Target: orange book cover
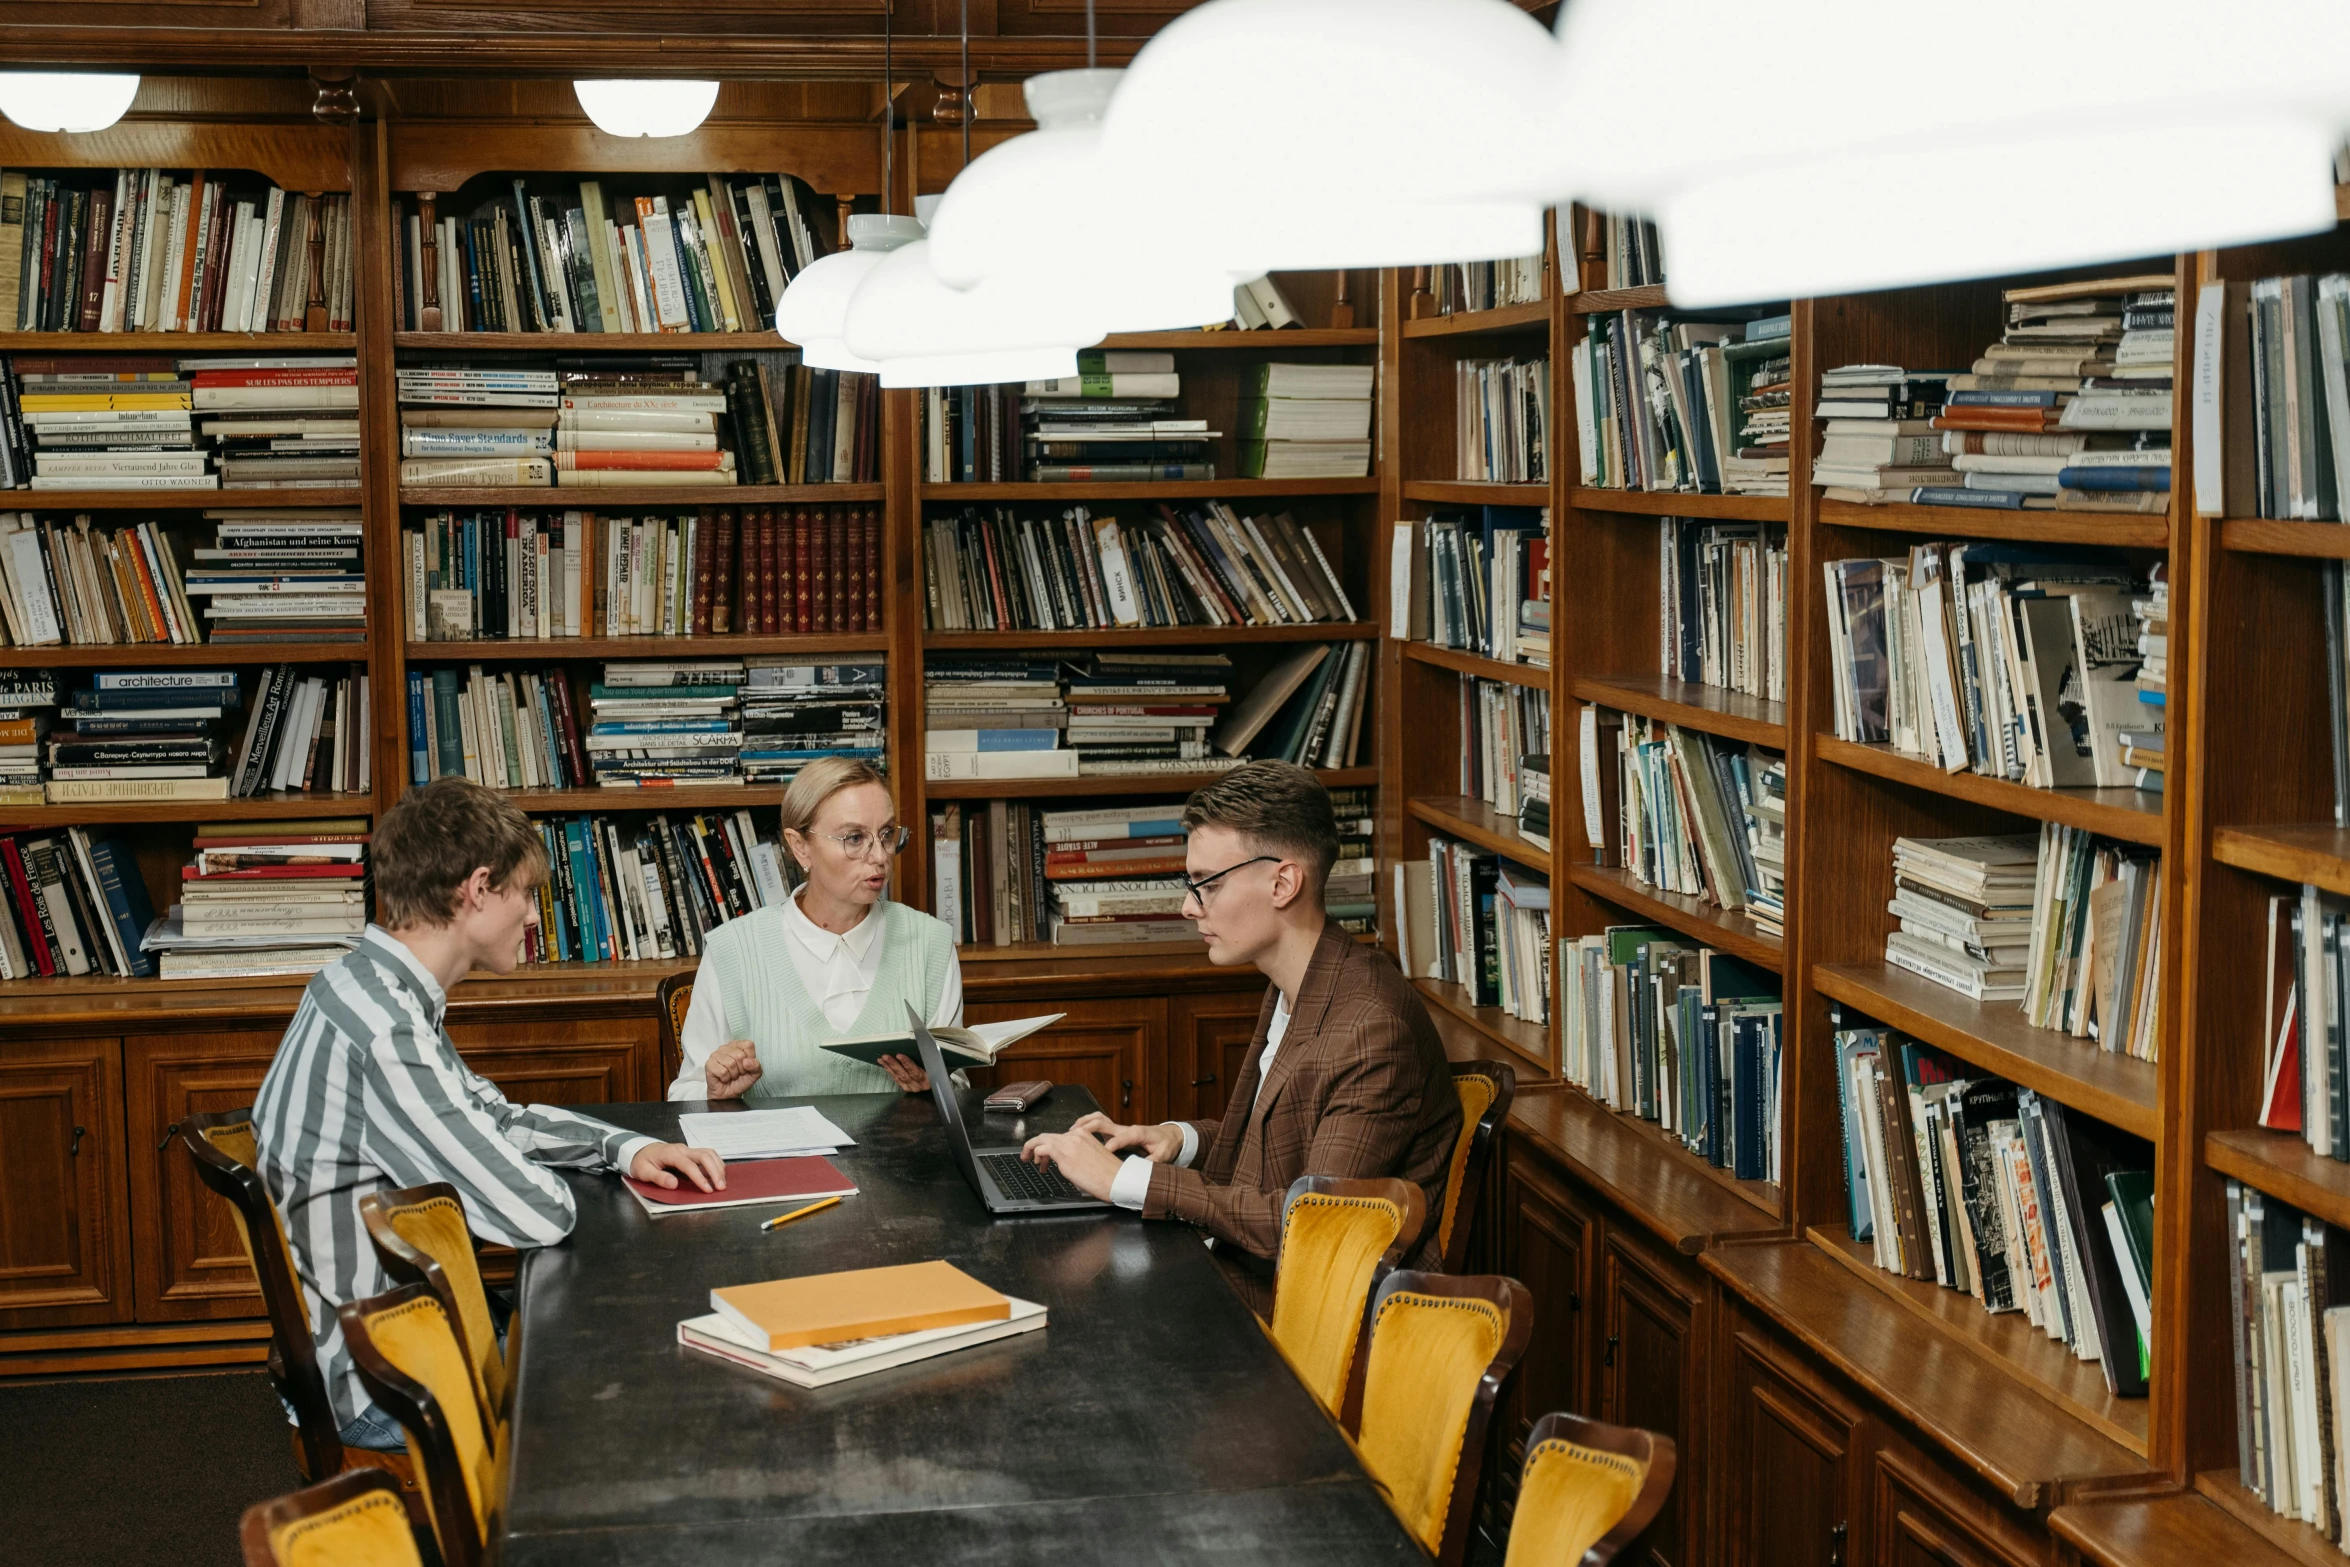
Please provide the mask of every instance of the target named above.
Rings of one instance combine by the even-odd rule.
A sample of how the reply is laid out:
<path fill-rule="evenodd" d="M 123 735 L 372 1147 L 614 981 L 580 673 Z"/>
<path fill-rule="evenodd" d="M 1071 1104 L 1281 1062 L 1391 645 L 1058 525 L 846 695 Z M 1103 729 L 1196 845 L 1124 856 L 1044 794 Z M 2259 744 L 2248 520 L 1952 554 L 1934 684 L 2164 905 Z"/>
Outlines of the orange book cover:
<path fill-rule="evenodd" d="M 2001 409 L 1970 407 L 1961 412 L 1944 414 L 1935 418 L 1931 425 L 1938 430 L 1966 430 L 2033 433 L 2054 432 L 2060 429 L 2057 415 L 2049 411 L 2035 408 Z"/>
<path fill-rule="evenodd" d="M 799 1277 L 713 1289 L 712 1308 L 772 1351 L 808 1345 L 829 1344 L 1009 1318 L 1010 1301 L 944 1260 L 922 1263 Z"/>
<path fill-rule="evenodd" d="M 720 471 L 730 466 L 731 454 L 713 451 L 559 451 L 549 454 L 556 469 L 569 471 L 626 470 Z"/>

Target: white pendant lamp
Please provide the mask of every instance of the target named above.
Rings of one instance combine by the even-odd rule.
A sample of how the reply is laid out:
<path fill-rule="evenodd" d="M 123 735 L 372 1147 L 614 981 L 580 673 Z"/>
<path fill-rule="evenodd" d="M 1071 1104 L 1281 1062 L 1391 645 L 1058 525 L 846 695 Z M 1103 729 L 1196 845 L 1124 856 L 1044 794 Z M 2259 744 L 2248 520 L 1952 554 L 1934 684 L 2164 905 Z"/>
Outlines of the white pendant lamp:
<path fill-rule="evenodd" d="M 1076 375 L 1076 349 L 1101 340 L 1102 326 L 1081 318 L 1050 277 L 1004 278 L 959 291 L 940 281 L 931 267 L 927 241 L 916 241 L 887 254 L 858 288 L 847 312 L 847 350 L 861 360 L 878 362 L 883 387 L 915 387 L 1016 382 Z"/>
<path fill-rule="evenodd" d="M 2190 0 L 1979 1 L 1960 26 L 1916 0 L 1810 0 L 1800 25 L 1739 0 L 1576 0 L 1562 11 L 1550 128 L 1536 145 L 1555 151 L 1548 196 L 1656 218 L 1672 298 L 1693 307 L 1836 293 L 2161 255 L 2327 229 L 2335 223 L 2331 156 L 2350 117 L 2350 9 L 2332 0 L 2245 0 L 2219 29 Z M 2028 37 L 2031 60 L 2113 60 L 2113 67 L 2068 73 L 2059 92 L 2015 56 L 2015 39 Z M 1673 61 L 1672 113 L 1654 114 L 1654 61 Z M 1754 83 L 1772 82 L 1768 134 L 1755 133 Z"/>
<path fill-rule="evenodd" d="M 1104 177 L 1099 155 L 1101 119 L 1124 73 L 1108 68 L 1044 73 L 1028 80 L 1023 95 L 1038 129 L 1001 144 L 976 158 L 948 186 L 928 227 L 929 263 L 940 279 L 954 288 L 968 288 L 995 279 L 1051 276 L 1065 294 L 1109 331 L 1136 332 L 1203 326 L 1230 318 L 1235 274 L 1213 264 L 1151 213 L 1148 195 Z"/>
<path fill-rule="evenodd" d="M 1135 57 L 1104 116 L 1101 145 L 1107 180 L 1149 202 L 1161 232 L 1200 242 L 1212 261 L 1233 271 L 1415 265 L 1527 255 L 1543 248 L 1545 199 L 1520 155 L 1546 135 L 1557 48 L 1543 27 L 1506 0 L 1209 0 L 1158 32 Z"/>
<path fill-rule="evenodd" d="M 686 135 L 701 126 L 713 107 L 721 84 L 716 81 L 660 79 L 610 79 L 606 80 L 574 80 L 573 87 L 581 108 L 601 131 L 617 137 L 665 138 Z"/>
<path fill-rule="evenodd" d="M 850 300 L 889 253 L 922 239 L 923 226 L 909 215 L 853 214 L 846 221 L 851 248 L 820 258 L 791 281 L 777 307 L 776 330 L 785 340 L 801 347 L 803 362 L 814 368 L 875 373 L 881 366 L 851 353 L 844 342 Z"/>
<path fill-rule="evenodd" d="M 23 129 L 42 132 L 86 133 L 106 129 L 120 120 L 135 98 L 141 79 L 135 74 L 0 72 L 0 114 Z"/>

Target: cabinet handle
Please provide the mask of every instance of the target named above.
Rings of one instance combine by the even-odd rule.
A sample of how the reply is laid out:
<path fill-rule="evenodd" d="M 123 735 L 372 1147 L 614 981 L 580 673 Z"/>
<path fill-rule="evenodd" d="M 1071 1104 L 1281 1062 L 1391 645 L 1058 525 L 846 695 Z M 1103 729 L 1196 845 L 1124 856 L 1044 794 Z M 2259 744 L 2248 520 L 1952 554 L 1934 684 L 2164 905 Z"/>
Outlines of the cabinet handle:
<path fill-rule="evenodd" d="M 1132 1099 L 1133 1079 L 1122 1079 L 1121 1086 L 1121 1108 L 1131 1107 Z"/>
<path fill-rule="evenodd" d="M 1611 1334 L 1604 1340 L 1603 1365 L 1607 1367 L 1613 1367 L 1616 1362 L 1616 1352 L 1621 1336 Z"/>
<path fill-rule="evenodd" d="M 1567 1309 L 1573 1312 L 1580 1312 L 1581 1304 L 1579 1292 L 1570 1290 L 1566 1292 Z"/>
<path fill-rule="evenodd" d="M 1843 1567 L 1847 1529 L 1847 1522 L 1839 1521 L 1830 1529 L 1830 1550 L 1827 1561 L 1827 1567 Z"/>
<path fill-rule="evenodd" d="M 72 1128 L 71 1139 L 69 1146 L 69 1157 L 78 1157 L 79 1144 L 86 1133 L 86 1128 L 78 1125 Z"/>
<path fill-rule="evenodd" d="M 168 1148 L 172 1140 L 178 1133 L 180 1129 L 178 1122 L 172 1122 L 164 1130 L 163 1136 L 157 1146 L 157 1152 L 163 1152 Z"/>
<path fill-rule="evenodd" d="M 1210 1085 L 1217 1081 L 1216 1074 L 1210 1073 L 1208 1075 L 1190 1080 L 1190 1086 L 1195 1087 Z"/>

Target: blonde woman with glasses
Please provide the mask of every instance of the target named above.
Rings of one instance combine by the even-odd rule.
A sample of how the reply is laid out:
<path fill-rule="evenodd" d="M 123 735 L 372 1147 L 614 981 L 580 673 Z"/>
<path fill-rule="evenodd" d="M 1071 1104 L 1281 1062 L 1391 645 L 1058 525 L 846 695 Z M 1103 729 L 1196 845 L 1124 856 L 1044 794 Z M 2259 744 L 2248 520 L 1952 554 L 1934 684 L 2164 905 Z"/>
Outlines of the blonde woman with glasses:
<path fill-rule="evenodd" d="M 781 809 L 783 847 L 799 882 L 791 899 L 728 922 L 709 934 L 680 1041 L 682 1066 L 667 1095 L 674 1100 L 780 1097 L 888 1090 L 926 1092 L 929 1082 L 918 1061 L 906 1056 L 885 1057 L 879 1069 L 820 1049 L 823 1039 L 889 1032 L 901 1028 L 908 1004 L 938 1026 L 962 1022 L 962 981 L 952 935 L 945 923 L 886 897 L 892 863 L 911 836 L 900 824 L 883 774 L 866 761 L 834 757 L 810 763 L 788 787 Z"/>

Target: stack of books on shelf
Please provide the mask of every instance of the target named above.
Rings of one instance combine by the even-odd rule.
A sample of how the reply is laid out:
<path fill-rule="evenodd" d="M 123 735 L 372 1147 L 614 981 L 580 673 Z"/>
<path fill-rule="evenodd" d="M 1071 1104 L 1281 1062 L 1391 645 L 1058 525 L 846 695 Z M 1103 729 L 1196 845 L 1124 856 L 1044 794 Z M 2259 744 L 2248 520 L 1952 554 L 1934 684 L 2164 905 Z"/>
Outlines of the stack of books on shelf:
<path fill-rule="evenodd" d="M 1071 421 L 1115 422 L 1156 435 L 1163 421 L 1170 440 L 1194 425 L 1174 411 L 1171 399 L 1132 396 L 1092 400 L 1089 404 L 1030 398 L 1021 384 L 1003 384 L 930 388 L 923 392 L 924 483 L 1007 483 L 1023 478 L 1023 425 L 1026 415 L 1057 412 Z M 1204 432 L 1207 421 L 1199 420 L 1194 427 Z"/>
<path fill-rule="evenodd" d="M 1494 947 L 1498 966 L 1498 1005 L 1512 1016 L 1539 1025 L 1548 1024 L 1551 977 L 1551 897 L 1548 877 L 1503 859 L 1496 875 L 1492 910 L 1495 929 Z"/>
<path fill-rule="evenodd" d="M 1888 745 L 1952 772 L 1967 770 L 2036 787 L 2085 786 L 2124 788 L 2137 784 L 2139 769 L 2126 760 L 2124 735 L 2143 740 L 2150 727 L 2141 697 L 2138 604 L 2150 589 L 2126 560 L 1979 542 L 1916 545 L 1905 558 L 1824 561 L 1836 735 L 1849 742 Z"/>
<path fill-rule="evenodd" d="M 1028 384 L 1024 396 L 1023 468 L 1027 479 L 1040 482 L 1167 481 L 1212 479 L 1215 475 L 1211 442 L 1225 433 L 1208 428 L 1208 420 L 1173 415 L 1170 403 L 1180 392 L 1173 353 L 1087 350 L 1079 353 L 1079 376 Z M 949 433 L 960 443 L 960 431 L 949 421 Z"/>
<path fill-rule="evenodd" d="M 718 419 L 729 411 L 727 389 L 700 380 L 694 370 L 664 361 L 612 372 L 463 367 L 401 367 L 397 375 L 402 424 L 402 485 L 559 485 L 565 488 L 736 484 L 736 452 L 719 448 Z"/>
<path fill-rule="evenodd" d="M 1370 411 L 1376 368 L 1369 365 L 1265 362 L 1253 367 L 1240 384 L 1238 471 L 1242 478 L 1269 480 L 1365 477 L 1371 470 Z"/>
<path fill-rule="evenodd" d="M 1399 523 L 1391 570 L 1409 579 L 1395 597 L 1409 596 L 1409 635 L 1437 646 L 1466 650 L 1502 661 L 1547 665 L 1549 656 L 1550 555 L 1548 508 L 1484 506 L 1475 515 L 1431 514 L 1416 525 Z"/>
<path fill-rule="evenodd" d="M 1249 516 L 1220 501 L 1179 508 L 1160 503 L 1155 515 L 1125 522 L 1082 506 L 1066 508 L 1058 518 L 1019 518 L 1007 506 L 932 519 L 925 525 L 926 619 L 931 630 L 1063 630 L 1101 627 L 1267 625 L 1353 620 L 1355 609 L 1316 532 L 1283 512 Z"/>
<path fill-rule="evenodd" d="M 1868 1243 L 1878 1268 L 1973 1296 L 1989 1313 L 2017 1312 L 2081 1361 L 2098 1363 L 2114 1396 L 2136 1398 L 2148 1393 L 2152 1240 L 2153 1149 L 2149 1144 L 1882 1027 L 1855 1025 L 1834 1034 L 1852 1239 Z"/>
<path fill-rule="evenodd" d="M 104 489 L 217 488 L 220 482 L 194 429 L 194 385 L 173 358 L 18 358 L 8 361 L 6 378 L 10 383 L 4 439 L 10 487 L 38 489 Z"/>
<path fill-rule="evenodd" d="M 1787 579 L 1789 552 L 1785 530 L 1758 525 L 1665 518 L 1660 519 L 1660 604 L 1663 628 L 1661 673 L 1669 677 L 1781 702 L 1787 697 Z"/>
<path fill-rule="evenodd" d="M 368 588 L 360 566 L 362 524 L 357 507 L 313 512 L 213 510 L 203 514 L 215 527 L 215 545 L 197 548 L 183 579 L 186 596 L 206 599 L 204 614 L 213 644 L 264 645 L 287 642 L 365 642 Z"/>
<path fill-rule="evenodd" d="M 924 662 L 926 773 L 928 778 L 1075 777 L 1075 753 L 1063 753 L 1059 740 L 1069 721 L 1069 708 L 1061 690 L 1059 663 L 1046 656 L 931 653 Z"/>
<path fill-rule="evenodd" d="M 752 785 L 787 785 L 803 766 L 828 756 L 846 756 L 886 766 L 886 665 L 879 663 L 796 665 L 763 655 L 748 659 L 739 695 L 742 739 L 740 758 L 744 780 Z"/>
<path fill-rule="evenodd" d="M 1592 317 L 1573 358 L 1582 483 L 1588 486 L 1717 494 L 1785 495 L 1789 468 L 1791 316 L 1739 312 L 1628 311 Z"/>
<path fill-rule="evenodd" d="M 525 933 L 525 963 L 614 962 L 697 956 L 709 932 L 730 919 L 783 902 L 790 894 L 776 842 L 761 837 L 749 809 L 737 811 L 627 818 L 604 816 L 548 817 L 536 821 L 552 872 L 538 890 L 540 920 Z"/>
<path fill-rule="evenodd" d="M 51 728 L 62 693 L 54 671 L 18 669 L 0 671 L 0 805 L 38 805 L 46 803 L 41 770 L 41 747 Z"/>
<path fill-rule="evenodd" d="M 1305 767 L 1340 768 L 1355 766 L 1368 754 L 1363 742 L 1364 716 L 1370 702 L 1369 672 L 1374 644 L 1364 640 L 1338 644 L 1305 644 L 1281 656 L 1219 720 L 1212 736 L 1213 751 L 1223 754 L 1206 765 L 1211 769 L 1234 765 L 1242 758 L 1286 760 Z"/>
<path fill-rule="evenodd" d="M 120 977 L 151 977 L 157 969 L 141 942 L 153 920 L 149 893 L 129 842 L 76 827 L 57 832 L 0 836 L 0 981 L 96 974 Z"/>
<path fill-rule="evenodd" d="M 242 174 L 126 167 L 49 176 L 0 171 L 0 310 L 12 330 L 53 332 L 284 331 L 353 329 L 354 276 L 350 196 L 340 193 L 296 195 Z M 314 301 L 323 309 L 314 327 L 307 312 Z"/>
<path fill-rule="evenodd" d="M 39 520 L 33 513 L 0 513 L 0 632 L 8 645 L 25 646 L 198 643 L 203 640 L 200 620 L 187 599 L 176 552 L 162 524 L 154 522 L 95 528 L 86 513 L 71 524 Z"/>
<path fill-rule="evenodd" d="M 406 675 L 410 782 L 423 783 L 442 776 L 464 776 L 495 787 L 541 789 L 587 788 L 593 776 L 588 766 L 572 683 L 562 668 L 553 666 L 542 672 L 506 671 L 486 675 L 477 665 L 468 670 L 410 668 Z"/>
<path fill-rule="evenodd" d="M 46 737 L 47 799 L 52 804 L 229 798 L 231 791 L 226 734 L 228 716 L 243 705 L 234 671 L 170 671 L 100 670 L 91 674 L 91 687 L 73 692 L 59 711 L 60 726 Z"/>
<path fill-rule="evenodd" d="M 1456 472 L 1458 480 L 1470 482 L 1543 483 L 1549 478 L 1550 365 L 1546 356 L 1531 359 L 1459 360 L 1455 369 Z"/>
<path fill-rule="evenodd" d="M 1946 429 L 1938 421 L 1950 392 L 1952 372 L 1913 370 L 1894 365 L 1859 363 L 1822 371 L 1815 412 L 1823 427 L 1822 442 L 1812 467 L 1812 480 L 1826 499 L 1864 504 L 1907 500 L 1918 487 L 1962 484 L 1954 465 L 1956 453 L 1994 451 L 2041 438 Z"/>
<path fill-rule="evenodd" d="M 831 249 L 824 226 L 814 220 L 824 203 L 790 175 L 738 178 L 709 174 L 696 186 L 688 177 L 664 191 L 608 199 L 599 180 L 581 180 L 569 191 L 517 177 L 462 218 L 432 211 L 431 263 L 443 330 L 586 333 L 765 332 L 788 282 Z M 394 201 L 395 275 L 401 279 L 401 328 L 418 331 L 424 323 L 428 253 L 424 202 Z"/>
<path fill-rule="evenodd" d="M 1457 793 L 1482 800 L 1498 813 L 1515 817 L 1526 800 L 1521 764 L 1528 755 L 1549 755 L 1551 710 L 1548 691 L 1480 678 L 1463 678 L 1459 683 Z"/>
<path fill-rule="evenodd" d="M 1666 282 L 1657 227 L 1651 220 L 1593 211 L 1587 213 L 1583 250 L 1586 260 L 1596 260 L 1601 265 L 1601 279 L 1594 287 L 1613 289 L 1660 285 Z"/>
<path fill-rule="evenodd" d="M 1597 866 L 1623 868 L 1633 880 L 1737 912 L 1761 902 L 1774 925 L 1783 917 L 1784 758 L 1756 746 L 1744 746 L 1693 730 L 1585 704 L 1580 713 L 1585 823 Z M 1777 850 L 1775 864 L 1765 864 L 1764 850 Z"/>
<path fill-rule="evenodd" d="M 1003 946 L 1028 942 L 1091 946 L 1150 941 L 1195 942 L 1197 932 L 1180 914 L 1185 850 L 1177 803 L 1051 812 L 1024 802 L 990 801 L 947 805 L 932 813 L 936 904 L 962 944 Z"/>
<path fill-rule="evenodd" d="M 1784 1009 L 1777 978 L 1715 949 L 1697 946 L 1660 927 L 1622 925 L 1563 941 L 1562 1075 L 1610 1109 L 1653 1122 L 1694 1154 L 1739 1179 L 1778 1182 L 1781 1178 L 1780 1104 L 1784 1050 Z"/>
<path fill-rule="evenodd" d="M 1136 775 L 1219 771 L 1239 765 L 1241 754 L 1210 745 L 1209 730 L 1231 699 L 1232 662 L 1223 652 L 1107 651 L 1065 661 L 1062 668 L 1068 727 L 1060 736 L 1076 755 L 1079 776 Z"/>
<path fill-rule="evenodd" d="M 222 486 L 242 488 L 350 488 L 359 483 L 358 374 L 355 355 L 307 355 L 181 360 L 178 367 L 188 377 L 202 438 L 212 444 Z"/>
<path fill-rule="evenodd" d="M 606 662 L 602 680 L 591 688 L 588 704 L 594 720 L 583 742 L 590 772 L 602 788 L 639 788 L 733 783 L 741 779 L 740 691 L 747 677 L 741 659 Z"/>
<path fill-rule="evenodd" d="M 1552 846 L 1551 758 L 1546 752 L 1521 756 L 1519 765 L 1521 804 L 1518 822 L 1518 833 L 1538 848 L 1548 851 Z"/>
<path fill-rule="evenodd" d="M 1405 936 L 1406 971 L 1461 986 L 1473 1005 L 1498 1008 L 1525 1022 L 1541 1025 L 1548 1021 L 1550 982 L 1550 887 L 1546 877 L 1474 845 L 1433 834 L 1429 839 L 1424 902 L 1410 885 L 1418 867 L 1396 867 Z"/>
<path fill-rule="evenodd" d="M 2256 1188 L 2230 1180 L 2225 1183 L 2226 1284 L 2232 1340 L 2239 1476 L 2242 1486 L 2282 1518 L 2303 1522 L 2338 1549 L 2345 1543 L 2345 1513 L 2350 1497 L 2340 1466 L 2350 1409 L 2350 1235 Z"/>
<path fill-rule="evenodd" d="M 1448 315 L 1536 302 L 1544 297 L 1546 276 L 1545 257 L 1539 254 L 1502 260 L 1446 264 L 1432 268 L 1431 285 L 1437 315 Z"/>
<path fill-rule="evenodd" d="M 162 978 L 291 976 L 314 973 L 359 944 L 367 922 L 368 824 L 364 817 L 298 823 L 283 827 L 239 823 L 199 826 L 194 842 L 194 858 L 181 870 L 180 899 L 149 931 L 145 939 Z"/>
<path fill-rule="evenodd" d="M 2038 843 L 2030 836 L 1996 838 L 1896 839 L 1892 849 L 1894 889 L 1888 909 L 1900 923 L 1886 938 L 1886 961 L 1978 1001 L 2019 1000 L 2025 995 L 2026 965 L 2031 958 L 2038 873 Z"/>
<path fill-rule="evenodd" d="M 1376 930 L 1376 833 L 1374 790 L 1360 786 L 1346 786 L 1329 790 L 1339 842 L 1338 852 L 1324 885 L 1325 911 L 1351 934 L 1367 934 Z M 1526 889 L 1527 908 L 1536 906 L 1530 882 Z M 1540 905 L 1547 919 L 1547 886 L 1543 887 Z M 1541 958 L 1547 974 L 1547 948 Z"/>

